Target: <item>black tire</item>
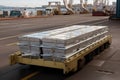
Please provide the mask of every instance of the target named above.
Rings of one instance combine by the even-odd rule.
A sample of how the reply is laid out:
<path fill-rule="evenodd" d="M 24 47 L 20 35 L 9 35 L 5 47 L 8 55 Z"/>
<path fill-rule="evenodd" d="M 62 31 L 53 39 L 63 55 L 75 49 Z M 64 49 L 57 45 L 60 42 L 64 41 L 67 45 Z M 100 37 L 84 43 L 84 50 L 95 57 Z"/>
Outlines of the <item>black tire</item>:
<path fill-rule="evenodd" d="M 100 46 L 100 52 L 103 52 L 104 50 L 104 45 Z"/>
<path fill-rule="evenodd" d="M 96 49 L 95 50 L 95 55 L 98 55 L 100 53 L 100 49 L 98 48 Z"/>
<path fill-rule="evenodd" d="M 107 48 L 109 48 L 110 47 L 110 43 L 108 41 L 107 43 Z"/>
<path fill-rule="evenodd" d="M 85 66 L 86 60 L 85 58 L 78 60 L 78 65 L 77 70 L 80 70 Z"/>
<path fill-rule="evenodd" d="M 91 62 L 89 61 L 93 60 L 94 55 L 95 55 L 94 51 L 92 52 L 86 56 L 85 55 L 86 61 L 86 63 Z"/>
<path fill-rule="evenodd" d="M 108 42 L 104 44 L 104 48 L 106 49 L 110 47 L 110 43 Z"/>

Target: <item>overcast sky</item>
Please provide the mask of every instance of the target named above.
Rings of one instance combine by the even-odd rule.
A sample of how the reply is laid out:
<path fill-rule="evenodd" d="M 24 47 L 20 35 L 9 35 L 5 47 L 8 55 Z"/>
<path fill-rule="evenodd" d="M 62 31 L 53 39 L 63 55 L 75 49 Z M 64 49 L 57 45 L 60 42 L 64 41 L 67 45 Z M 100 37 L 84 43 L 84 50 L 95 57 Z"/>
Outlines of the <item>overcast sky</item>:
<path fill-rule="evenodd" d="M 62 4 L 63 2 L 63 0 L 0 0 L 0 5 L 11 6 L 19 7 L 17 6 L 21 7 L 19 6 L 28 7 L 38 7 L 42 5 L 48 4 L 48 1 L 61 1 Z M 75 2 L 73 3 L 79 4 L 80 0 L 72 0 Z M 114 1 L 117 1 L 115 0 L 109 0 L 110 2 L 110 3 Z M 90 4 L 91 2 L 92 4 L 92 0 L 88 0 Z"/>

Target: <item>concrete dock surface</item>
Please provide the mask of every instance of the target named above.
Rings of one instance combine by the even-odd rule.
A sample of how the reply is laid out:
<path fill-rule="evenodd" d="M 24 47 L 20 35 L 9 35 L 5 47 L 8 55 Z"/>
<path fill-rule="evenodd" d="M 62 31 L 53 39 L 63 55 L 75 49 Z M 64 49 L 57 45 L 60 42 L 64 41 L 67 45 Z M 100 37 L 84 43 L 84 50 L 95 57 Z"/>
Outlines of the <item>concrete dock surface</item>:
<path fill-rule="evenodd" d="M 108 17 L 92 17 L 91 14 L 85 14 L 83 15 L 66 15 L 54 16 L 46 18 L 38 18 L 26 19 L 14 20 L 10 20 L 0 21 L 0 80 L 120 80 L 120 53 L 119 55 L 120 47 L 120 35 L 119 37 L 120 31 L 120 21 L 110 21 L 109 22 Z M 84 25 L 97 25 L 108 26 L 110 29 L 110 33 L 112 36 L 112 42 L 111 46 L 100 54 L 94 57 L 94 59 L 90 62 L 81 70 L 71 75 L 67 76 L 63 76 L 61 71 L 60 70 L 44 68 L 40 67 L 34 67 L 36 68 L 26 65 L 22 65 L 16 64 L 18 65 L 9 66 L 9 60 L 8 56 L 12 53 L 19 50 L 19 49 L 16 44 L 18 43 L 17 38 L 17 37 L 21 35 L 35 32 L 48 30 L 63 27 L 65 27 L 73 24 Z"/>

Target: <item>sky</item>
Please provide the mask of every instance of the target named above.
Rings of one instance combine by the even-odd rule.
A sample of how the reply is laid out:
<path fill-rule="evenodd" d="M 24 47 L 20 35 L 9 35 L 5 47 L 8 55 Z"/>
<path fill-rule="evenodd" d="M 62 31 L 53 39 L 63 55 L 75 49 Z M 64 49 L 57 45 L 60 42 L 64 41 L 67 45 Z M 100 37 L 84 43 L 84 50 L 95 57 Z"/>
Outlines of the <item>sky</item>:
<path fill-rule="evenodd" d="M 49 1 L 61 1 L 62 4 L 63 2 L 63 0 L 0 0 L 0 5 L 10 6 L 19 7 L 39 7 L 43 5 L 47 5 Z M 73 0 L 74 2 L 74 4 L 79 4 L 80 0 Z M 117 1 L 115 0 L 109 0 L 111 4 L 113 1 Z M 91 2 L 92 4 L 92 0 L 88 0 L 90 4 Z"/>

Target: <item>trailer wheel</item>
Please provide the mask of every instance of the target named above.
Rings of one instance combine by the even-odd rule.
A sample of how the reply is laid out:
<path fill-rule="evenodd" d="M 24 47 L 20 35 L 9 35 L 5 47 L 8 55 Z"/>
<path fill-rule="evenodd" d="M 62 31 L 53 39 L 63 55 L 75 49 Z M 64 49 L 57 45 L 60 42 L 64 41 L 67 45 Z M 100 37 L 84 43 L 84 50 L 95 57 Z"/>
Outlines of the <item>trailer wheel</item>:
<path fill-rule="evenodd" d="M 108 41 L 106 44 L 107 48 L 111 47 L 110 46 L 110 43 Z"/>
<path fill-rule="evenodd" d="M 95 51 L 95 55 L 98 55 L 100 52 L 100 48 L 96 48 Z"/>
<path fill-rule="evenodd" d="M 106 42 L 104 45 L 104 49 L 108 48 L 106 46 Z"/>
<path fill-rule="evenodd" d="M 104 49 L 107 49 L 110 45 L 110 43 L 108 42 L 104 44 Z"/>
<path fill-rule="evenodd" d="M 78 60 L 78 64 L 77 67 L 78 65 L 77 70 L 80 70 L 84 67 L 86 60 L 85 58 Z"/>
<path fill-rule="evenodd" d="M 104 45 L 103 45 L 101 46 L 100 47 L 100 52 L 104 51 Z"/>
<path fill-rule="evenodd" d="M 95 54 L 95 51 L 92 52 L 86 56 L 85 55 L 86 61 L 86 63 L 90 62 L 93 58 Z"/>

